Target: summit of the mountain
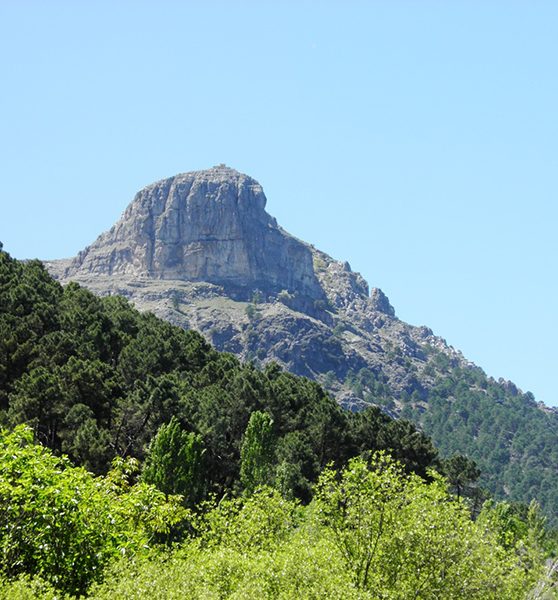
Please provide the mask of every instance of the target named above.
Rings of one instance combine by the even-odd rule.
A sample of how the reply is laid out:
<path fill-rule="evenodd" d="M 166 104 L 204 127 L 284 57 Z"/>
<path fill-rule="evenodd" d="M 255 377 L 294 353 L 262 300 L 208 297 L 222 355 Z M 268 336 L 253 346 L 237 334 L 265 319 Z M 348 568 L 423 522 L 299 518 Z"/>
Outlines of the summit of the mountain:
<path fill-rule="evenodd" d="M 263 293 L 277 293 L 284 289 L 310 301 L 323 299 L 323 292 L 313 270 L 311 248 L 286 233 L 265 210 L 266 198 L 261 185 L 252 178 L 224 165 L 209 169 L 181 174 L 154 183 L 139 191 L 118 222 L 73 260 L 64 275 L 69 278 L 91 275 L 145 277 L 155 279 L 197 282 L 203 281 L 222 286 L 234 297 L 245 297 L 257 288 Z"/>
<path fill-rule="evenodd" d="M 410 326 L 398 320 L 386 295 L 378 288 L 369 289 L 368 283 L 344 261 L 335 260 L 325 253 L 287 233 L 265 209 L 267 201 L 262 187 L 256 180 L 225 165 L 219 165 L 209 169 L 184 173 L 150 184 L 138 192 L 117 223 L 72 259 L 46 263 L 52 273 L 62 281 L 75 280 L 99 294 L 123 294 L 140 308 L 150 310 L 174 323 L 199 330 L 219 349 L 232 352 L 245 359 L 267 362 L 275 360 L 292 372 L 322 381 L 344 405 L 355 406 L 364 403 L 347 383 L 353 374 L 365 369 L 380 379 L 395 397 L 421 389 L 424 383 L 408 366 L 410 360 L 420 370 L 427 348 L 436 348 L 461 361 L 462 357 L 428 329 Z M 396 404 L 386 409 L 398 412 Z"/>

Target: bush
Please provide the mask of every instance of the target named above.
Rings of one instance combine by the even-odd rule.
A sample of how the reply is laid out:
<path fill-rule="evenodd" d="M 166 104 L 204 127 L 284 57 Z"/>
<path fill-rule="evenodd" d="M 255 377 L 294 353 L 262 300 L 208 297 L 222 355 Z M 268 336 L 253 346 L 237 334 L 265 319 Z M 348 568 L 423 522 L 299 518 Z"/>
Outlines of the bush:
<path fill-rule="evenodd" d="M 114 470 L 105 478 L 95 477 L 84 469 L 73 467 L 67 458 L 57 458 L 46 448 L 33 444 L 31 430 L 19 425 L 12 433 L 1 431 L 0 437 L 0 571 L 10 579 L 22 574 L 37 575 L 64 592 L 75 594 L 84 593 L 92 581 L 100 579 L 104 566 L 115 556 L 124 553 L 133 553 L 153 543 L 174 524 L 186 518 L 187 514 L 173 496 L 166 503 L 164 495 L 153 487 L 145 484 L 130 485 L 128 479 L 133 462 L 117 461 Z"/>
<path fill-rule="evenodd" d="M 530 572 L 522 568 L 515 553 L 502 547 L 491 530 L 472 521 L 465 503 L 449 495 L 445 481 L 433 474 L 434 480 L 430 485 L 416 475 L 405 473 L 401 465 L 383 453 L 376 453 L 368 465 L 361 457 L 351 460 L 339 478 L 333 470 L 327 469 L 320 478 L 314 504 L 315 519 L 324 528 L 324 533 L 338 548 L 357 588 L 370 591 L 375 598 L 463 598 L 483 600 L 520 599 L 525 597 L 537 574 L 534 563 Z"/>

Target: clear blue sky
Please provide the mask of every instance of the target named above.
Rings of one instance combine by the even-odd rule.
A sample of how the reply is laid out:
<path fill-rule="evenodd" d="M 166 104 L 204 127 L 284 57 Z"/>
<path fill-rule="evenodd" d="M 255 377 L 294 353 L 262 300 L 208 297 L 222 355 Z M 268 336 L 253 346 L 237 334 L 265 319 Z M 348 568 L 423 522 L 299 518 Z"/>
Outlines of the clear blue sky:
<path fill-rule="evenodd" d="M 159 178 L 224 162 L 260 180 L 268 196 L 268 210 L 291 233 L 342 259 L 387 293 L 400 319 L 430 327 L 493 376 L 509 379 L 547 404 L 558 404 L 557 228 L 558 156 L 558 3 L 510 0 L 278 2 L 102 2 L 4 0 L 0 4 L 0 239 L 14 257 L 58 258 L 74 255 L 117 219 L 138 189 Z"/>

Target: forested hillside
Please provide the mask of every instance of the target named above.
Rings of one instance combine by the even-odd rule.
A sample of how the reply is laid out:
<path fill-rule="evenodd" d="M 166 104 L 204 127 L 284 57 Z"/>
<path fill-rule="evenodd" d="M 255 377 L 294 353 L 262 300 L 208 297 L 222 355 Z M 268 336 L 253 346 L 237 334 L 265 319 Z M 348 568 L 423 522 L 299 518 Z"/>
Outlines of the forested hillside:
<path fill-rule="evenodd" d="M 261 371 L 250 364 L 241 364 L 233 355 L 214 351 L 199 334 L 176 327 L 150 314 L 140 313 L 120 297 L 99 298 L 74 283 L 63 287 L 51 278 L 38 260 L 21 264 L 4 252 L 0 253 L 0 420 L 6 427 L 24 423 L 32 427 L 37 441 L 96 473 L 106 472 L 114 456 L 144 458 L 148 444 L 160 426 L 174 417 L 185 430 L 202 436 L 204 452 L 205 489 L 218 492 L 235 487 L 239 482 L 241 441 L 252 412 L 263 411 L 271 416 L 278 468 L 283 464 L 285 484 L 296 497 L 309 501 L 311 484 L 329 461 L 339 465 L 365 450 L 386 449 L 411 470 L 423 475 L 438 455 L 430 440 L 407 421 L 394 421 L 373 407 L 356 415 L 340 408 L 317 383 L 290 374 L 271 364 Z"/>
<path fill-rule="evenodd" d="M 466 455 L 475 460 L 482 472 L 480 483 L 498 497 L 527 503 L 535 497 L 544 507 L 549 517 L 555 519 L 558 514 L 558 411 L 535 402 L 532 394 L 520 392 L 512 382 L 497 381 L 487 376 L 482 369 L 472 364 L 464 365 L 459 360 L 450 358 L 443 353 L 430 349 L 432 366 L 426 366 L 422 376 L 428 382 L 428 386 L 419 386 L 412 392 L 402 394 L 397 400 L 397 414 L 413 422 L 432 438 L 442 457 L 447 457 L 457 453 Z M 356 394 L 372 404 L 392 409 L 394 405 L 394 395 L 365 369 L 352 375 L 349 382 Z"/>
<path fill-rule="evenodd" d="M 554 409 L 539 406 L 530 394 L 523 394 L 511 383 L 498 382 L 491 379 L 478 367 L 462 368 L 458 366 L 448 365 L 443 373 L 439 375 L 427 398 L 428 410 L 424 410 L 423 403 L 410 401 L 402 412 L 402 416 L 410 418 L 433 438 L 442 455 L 448 456 L 457 453 L 464 453 L 476 461 L 483 474 L 482 483 L 497 496 L 525 502 L 535 498 L 545 507 L 549 516 L 555 519 L 558 512 L 558 415 Z"/>
<path fill-rule="evenodd" d="M 74 598 L 285 598 L 432 598 L 523 599 L 534 590 L 550 594 L 555 582 L 544 561 L 554 553 L 554 538 L 537 506 L 466 502 L 462 497 L 477 474 L 473 463 L 462 457 L 442 462 L 429 439 L 408 421 L 391 419 L 374 406 L 355 414 L 340 408 L 317 383 L 289 374 L 272 364 L 261 370 L 211 348 L 199 334 L 178 328 L 149 314 L 141 314 L 120 297 L 99 298 L 74 283 L 63 287 L 49 277 L 40 261 L 18 262 L 0 249 L 0 506 L 0 598 L 37 599 Z M 447 483 L 432 467 L 448 474 Z"/>

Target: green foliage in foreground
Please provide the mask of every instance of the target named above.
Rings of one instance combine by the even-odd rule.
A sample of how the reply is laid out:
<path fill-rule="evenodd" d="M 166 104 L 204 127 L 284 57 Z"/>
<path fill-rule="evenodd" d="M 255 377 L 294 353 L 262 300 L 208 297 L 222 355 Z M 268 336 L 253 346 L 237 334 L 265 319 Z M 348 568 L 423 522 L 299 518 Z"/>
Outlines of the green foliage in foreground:
<path fill-rule="evenodd" d="M 129 599 L 302 599 L 306 598 L 373 599 L 451 599 L 508 600 L 551 597 L 551 579 L 545 579 L 540 524 L 535 514 L 518 528 L 505 506 L 487 506 L 476 521 L 471 520 L 464 502 L 448 494 L 446 482 L 436 475 L 429 484 L 415 474 L 407 474 L 401 465 L 382 452 L 374 454 L 369 461 L 355 457 L 341 473 L 327 467 L 321 475 L 313 501 L 308 506 L 284 498 L 277 490 L 267 487 L 257 489 L 253 494 L 205 502 L 193 513 L 183 508 L 179 497 L 168 497 L 144 483 L 131 484 L 129 465 L 121 461 L 106 477 L 97 477 L 52 455 L 51 451 L 30 442 L 30 432 L 21 428 L 12 433 L 1 433 L 0 486 L 3 511 L 0 517 L 0 598 L 55 600 L 80 595 L 96 600 Z M 169 545 L 167 533 L 181 524 L 182 539 Z M 538 595 L 528 596 L 538 586 Z"/>
<path fill-rule="evenodd" d="M 0 570 L 7 578 L 22 574 L 39 575 L 61 590 L 77 594 L 85 591 L 91 582 L 101 577 L 104 568 L 115 557 L 142 549 L 165 537 L 171 527 L 186 519 L 188 514 L 177 497 L 165 498 L 164 494 L 152 486 L 141 483 L 130 485 L 129 478 L 138 467 L 134 461 L 115 461 L 114 467 L 105 478 L 96 477 L 79 467 L 73 467 L 67 459 L 55 457 L 45 448 L 32 442 L 32 431 L 20 426 L 10 433 L 3 431 L 0 437 Z"/>
<path fill-rule="evenodd" d="M 359 589 L 369 590 L 374 598 L 508 598 L 524 598 L 536 571 L 535 564 L 530 564 L 532 575 L 515 552 L 508 551 L 498 544 L 493 531 L 484 527 L 481 520 L 473 522 L 464 503 L 449 498 L 445 481 L 438 477 L 428 486 L 418 477 L 405 475 L 400 466 L 385 455 L 375 455 L 370 466 L 360 459 L 352 459 L 339 480 L 334 471 L 326 470 L 320 479 L 318 492 L 315 499 L 316 513 L 328 536 L 337 547 L 352 575 L 352 580 Z"/>

